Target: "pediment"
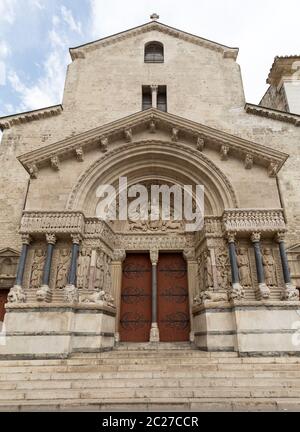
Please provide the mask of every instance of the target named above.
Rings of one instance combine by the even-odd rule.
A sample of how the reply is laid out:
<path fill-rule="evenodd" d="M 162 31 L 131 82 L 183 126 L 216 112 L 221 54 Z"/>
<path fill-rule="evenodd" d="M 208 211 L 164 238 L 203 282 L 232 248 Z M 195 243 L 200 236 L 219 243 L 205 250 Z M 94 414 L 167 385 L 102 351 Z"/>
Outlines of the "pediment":
<path fill-rule="evenodd" d="M 119 120 L 55 143 L 45 146 L 34 151 L 23 155 L 18 158 L 32 178 L 37 178 L 39 170 L 46 166 L 50 166 L 55 170 L 59 170 L 63 165 L 63 160 L 72 159 L 82 162 L 86 153 L 97 148 L 99 152 L 105 153 L 110 151 L 110 145 L 117 141 L 130 143 L 139 142 L 141 131 L 145 140 L 155 140 L 155 134 L 160 131 L 168 135 L 167 141 L 179 144 L 184 142 L 193 147 L 195 152 L 205 152 L 208 147 L 219 153 L 221 159 L 225 161 L 230 157 L 240 159 L 246 169 L 251 169 L 255 164 L 265 167 L 270 177 L 275 177 L 288 157 L 287 154 L 204 125 L 167 113 L 152 108 L 148 110 L 140 112 Z"/>
<path fill-rule="evenodd" d="M 0 250 L 0 258 L 7 257 L 19 257 L 20 253 L 17 251 L 13 249 L 9 248 L 5 248 L 5 249 Z"/>
<path fill-rule="evenodd" d="M 70 49 L 70 53 L 72 60 L 79 58 L 85 58 L 85 53 L 114 44 L 147 32 L 156 31 L 170 35 L 172 37 L 178 38 L 187 42 L 202 46 L 208 49 L 219 52 L 223 55 L 224 58 L 232 58 L 236 60 L 239 50 L 238 48 L 231 48 L 222 44 L 205 39 L 200 37 L 177 29 L 162 23 L 156 21 L 152 21 L 142 25 L 92 42 L 76 47 Z"/>
<path fill-rule="evenodd" d="M 287 252 L 290 254 L 299 254 L 300 256 L 300 244 L 295 244 L 297 245 L 294 245 L 287 249 Z"/>

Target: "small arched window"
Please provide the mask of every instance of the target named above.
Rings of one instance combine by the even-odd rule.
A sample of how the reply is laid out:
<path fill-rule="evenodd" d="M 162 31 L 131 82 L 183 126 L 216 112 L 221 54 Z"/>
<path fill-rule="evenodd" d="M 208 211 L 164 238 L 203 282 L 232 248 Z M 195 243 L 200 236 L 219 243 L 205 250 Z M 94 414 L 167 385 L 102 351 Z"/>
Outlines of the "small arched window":
<path fill-rule="evenodd" d="M 158 42 L 151 42 L 145 45 L 145 62 L 150 63 L 160 63 L 164 62 L 164 47 L 162 43 Z"/>

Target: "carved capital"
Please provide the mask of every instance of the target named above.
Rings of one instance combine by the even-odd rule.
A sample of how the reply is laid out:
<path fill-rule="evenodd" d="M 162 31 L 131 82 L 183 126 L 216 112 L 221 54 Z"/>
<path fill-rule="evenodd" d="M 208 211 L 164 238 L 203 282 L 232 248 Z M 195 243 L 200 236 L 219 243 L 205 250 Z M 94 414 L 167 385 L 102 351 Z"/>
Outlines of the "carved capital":
<path fill-rule="evenodd" d="M 205 145 L 205 140 L 203 138 L 199 137 L 197 139 L 197 145 L 196 147 L 198 151 L 203 152 Z"/>
<path fill-rule="evenodd" d="M 226 161 L 228 160 L 228 154 L 230 150 L 230 147 L 228 145 L 224 144 L 224 146 L 223 144 L 220 151 L 221 159 L 221 160 Z"/>
<path fill-rule="evenodd" d="M 226 235 L 228 242 L 229 243 L 233 243 L 235 242 L 237 233 L 235 232 L 227 232 Z"/>
<path fill-rule="evenodd" d="M 279 243 L 286 241 L 285 240 L 286 233 L 282 231 L 283 232 L 278 232 L 276 235 L 276 241 Z"/>
<path fill-rule="evenodd" d="M 183 255 L 184 259 L 188 262 L 189 261 L 196 261 L 195 250 L 193 249 L 187 249 L 183 251 Z"/>
<path fill-rule="evenodd" d="M 252 168 L 254 164 L 254 159 L 252 155 L 251 154 L 247 154 L 245 158 L 245 168 L 249 170 L 252 169 Z"/>
<path fill-rule="evenodd" d="M 256 232 L 252 233 L 251 237 L 251 241 L 254 243 L 256 242 L 260 242 L 261 238 L 261 233 L 259 232 Z"/>
<path fill-rule="evenodd" d="M 28 234 L 22 234 L 21 238 L 22 240 L 22 244 L 25 245 L 30 245 L 30 244 L 32 241 L 32 237 Z"/>
<path fill-rule="evenodd" d="M 126 258 L 126 251 L 124 250 L 116 250 L 114 251 L 113 260 L 115 262 L 123 262 Z"/>
<path fill-rule="evenodd" d="M 28 169 L 30 176 L 31 179 L 37 179 L 38 177 L 38 168 L 36 164 L 33 164 L 29 166 Z"/>
<path fill-rule="evenodd" d="M 82 148 L 83 147 L 80 147 L 75 150 L 77 160 L 80 162 L 83 162 L 84 160 L 84 152 Z"/>
<path fill-rule="evenodd" d="M 82 239 L 81 235 L 79 234 L 71 234 L 72 242 L 74 244 L 80 245 L 79 244 L 81 243 Z"/>
<path fill-rule="evenodd" d="M 179 129 L 175 128 L 172 128 L 171 134 L 171 138 L 173 142 L 178 142 L 179 136 Z"/>
<path fill-rule="evenodd" d="M 52 233 L 50 233 L 48 234 L 47 232 L 46 236 L 46 240 L 48 244 L 50 244 L 55 245 L 57 241 L 56 235 Z"/>
<path fill-rule="evenodd" d="M 133 135 L 132 130 L 130 127 L 129 129 L 125 129 L 124 133 L 126 142 L 132 142 L 133 138 Z"/>
<path fill-rule="evenodd" d="M 157 94 L 158 90 L 158 85 L 152 85 L 150 86 L 152 94 L 154 92 L 156 92 Z"/>
<path fill-rule="evenodd" d="M 159 257 L 159 251 L 157 249 L 154 249 L 150 250 L 150 258 L 152 265 L 157 265 Z"/>

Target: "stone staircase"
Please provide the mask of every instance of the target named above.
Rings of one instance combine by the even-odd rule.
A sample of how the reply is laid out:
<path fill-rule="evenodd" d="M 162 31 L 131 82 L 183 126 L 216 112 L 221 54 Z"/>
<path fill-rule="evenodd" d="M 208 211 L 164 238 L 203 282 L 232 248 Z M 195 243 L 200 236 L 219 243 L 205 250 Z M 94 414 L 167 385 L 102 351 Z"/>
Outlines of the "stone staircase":
<path fill-rule="evenodd" d="M 81 354 L 66 360 L 20 360 L 0 361 L 0 411 L 102 411 L 217 411 L 266 411 L 300 411 L 300 357 L 256 358 L 239 358 L 236 353 L 206 353 L 195 349 L 189 344 L 161 344 L 157 346 L 150 344 L 122 344 L 113 351 L 96 354 Z"/>

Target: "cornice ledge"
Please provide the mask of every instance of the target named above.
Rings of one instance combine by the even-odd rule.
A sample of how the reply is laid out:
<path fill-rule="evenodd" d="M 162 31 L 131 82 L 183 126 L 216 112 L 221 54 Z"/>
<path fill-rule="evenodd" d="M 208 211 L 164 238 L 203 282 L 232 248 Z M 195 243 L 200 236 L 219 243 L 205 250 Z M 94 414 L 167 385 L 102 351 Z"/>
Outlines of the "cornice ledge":
<path fill-rule="evenodd" d="M 176 128 L 180 133 L 184 133 L 188 135 L 192 141 L 198 142 L 200 138 L 215 147 L 219 151 L 225 143 L 231 153 L 237 153 L 244 161 L 250 158 L 254 163 L 258 162 L 269 169 L 270 176 L 276 176 L 289 155 L 280 151 L 262 145 L 195 122 L 169 113 L 164 113 L 156 109 L 149 109 L 149 110 L 136 113 L 124 118 L 80 134 L 49 145 L 38 149 L 26 154 L 19 156 L 18 159 L 33 178 L 37 178 L 38 172 L 38 168 L 44 163 L 49 163 L 54 156 L 59 159 L 67 154 L 75 154 L 79 147 L 84 151 L 86 147 L 97 142 L 105 137 L 108 141 L 106 142 L 112 142 L 116 136 L 123 136 L 126 131 L 131 130 L 132 141 L 134 137 L 135 128 L 143 125 L 148 129 L 150 123 L 154 121 L 158 127 L 162 126 L 171 132 Z"/>
<path fill-rule="evenodd" d="M 90 52 L 102 47 L 108 46 L 113 44 L 147 32 L 155 30 L 204 47 L 214 51 L 222 53 L 224 58 L 231 58 L 236 60 L 239 52 L 239 48 L 232 48 L 183 31 L 158 22 L 150 22 L 122 32 L 78 47 L 70 48 L 70 54 L 73 61 L 80 58 L 84 58 L 84 52 Z"/>
<path fill-rule="evenodd" d="M 26 123 L 33 121 L 44 119 L 52 116 L 56 116 L 61 114 L 63 110 L 62 104 L 49 107 L 45 108 L 27 112 L 16 114 L 4 117 L 0 117 L 0 128 L 3 132 L 4 129 L 9 129 L 14 126 Z"/>
<path fill-rule="evenodd" d="M 281 121 L 293 124 L 297 127 L 298 126 L 300 126 L 300 115 L 295 114 L 291 114 L 287 112 L 275 110 L 270 108 L 265 107 L 252 104 L 246 103 L 245 108 L 246 113 L 251 114 L 257 115 L 279 121 Z"/>

